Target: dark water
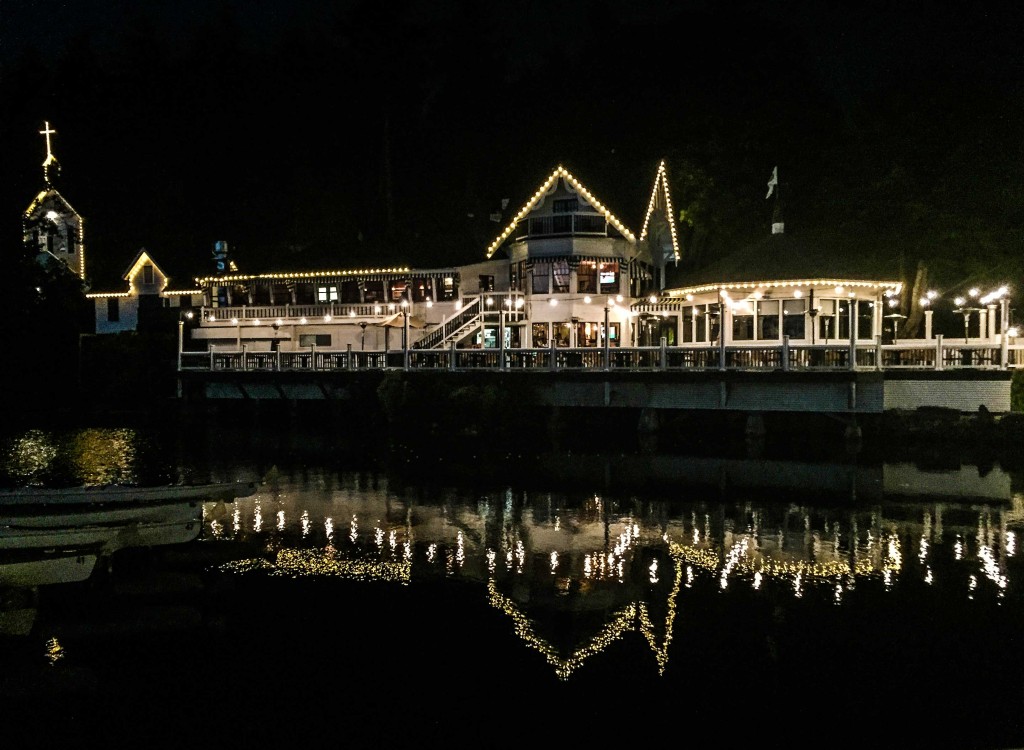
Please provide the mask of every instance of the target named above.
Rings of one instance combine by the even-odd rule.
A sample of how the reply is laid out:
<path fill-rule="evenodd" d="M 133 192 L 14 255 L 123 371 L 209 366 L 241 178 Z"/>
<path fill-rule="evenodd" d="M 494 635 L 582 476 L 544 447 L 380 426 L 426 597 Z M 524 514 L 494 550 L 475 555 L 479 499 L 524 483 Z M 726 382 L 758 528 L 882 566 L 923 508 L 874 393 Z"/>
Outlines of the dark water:
<path fill-rule="evenodd" d="M 1024 746 L 1024 595 L 1021 551 L 1024 500 L 1019 477 L 994 465 L 923 470 L 912 464 L 870 465 L 715 457 L 565 455 L 372 460 L 376 453 L 315 434 L 274 434 L 225 427 L 198 436 L 148 427 L 25 431 L 3 438 L 0 476 L 6 484 L 259 480 L 258 493 L 231 503 L 204 502 L 194 541 L 119 549 L 81 582 L 4 589 L 4 610 L 33 618 L 0 638 L 0 717 L 11 748 L 61 741 L 167 746 L 216 742 L 234 746 L 418 746 L 428 741 L 467 745 L 704 742 L 727 745 L 1000 748 Z"/>

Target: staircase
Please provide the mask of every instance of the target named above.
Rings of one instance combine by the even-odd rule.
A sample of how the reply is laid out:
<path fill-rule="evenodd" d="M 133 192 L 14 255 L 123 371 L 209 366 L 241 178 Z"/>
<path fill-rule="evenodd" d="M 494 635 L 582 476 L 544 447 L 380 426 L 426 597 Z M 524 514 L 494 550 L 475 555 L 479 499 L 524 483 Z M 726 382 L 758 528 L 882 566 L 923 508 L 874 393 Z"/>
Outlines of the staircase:
<path fill-rule="evenodd" d="M 463 338 L 480 327 L 482 320 L 481 297 L 467 298 L 462 309 L 454 316 L 412 344 L 412 349 L 437 349 L 446 348 L 453 341 L 457 341 Z"/>

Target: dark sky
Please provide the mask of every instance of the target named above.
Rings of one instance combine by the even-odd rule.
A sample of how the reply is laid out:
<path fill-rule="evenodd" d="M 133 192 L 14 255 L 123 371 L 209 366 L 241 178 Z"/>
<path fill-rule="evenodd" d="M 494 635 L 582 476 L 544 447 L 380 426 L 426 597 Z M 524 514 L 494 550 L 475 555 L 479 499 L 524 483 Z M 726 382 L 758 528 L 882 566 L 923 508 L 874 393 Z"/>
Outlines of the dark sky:
<path fill-rule="evenodd" d="M 502 226 L 487 219 L 506 197 L 514 211 L 556 165 L 565 164 L 632 228 L 639 230 L 658 160 L 697 169 L 753 224 L 771 221 L 764 203 L 765 182 L 776 164 L 798 218 L 801 200 L 817 206 L 814 221 L 836 218 L 848 192 L 904 174 L 908 185 L 924 191 L 967 164 L 980 184 L 956 194 L 957 205 L 989 190 L 1010 203 L 1021 182 L 1023 13 L 1013 3 L 786 2 L 538 0 L 534 2 L 345 2 L 54 0 L 3 0 L 0 10 L 0 146 L 5 160 L 0 227 L 5 247 L 18 244 L 20 215 L 41 185 L 42 121 L 56 127 L 55 152 L 63 167 L 59 189 L 86 219 L 89 274 L 99 282 L 116 276 L 141 246 L 176 273 L 206 273 L 213 241 L 227 239 L 242 270 L 444 264 L 477 260 Z"/>

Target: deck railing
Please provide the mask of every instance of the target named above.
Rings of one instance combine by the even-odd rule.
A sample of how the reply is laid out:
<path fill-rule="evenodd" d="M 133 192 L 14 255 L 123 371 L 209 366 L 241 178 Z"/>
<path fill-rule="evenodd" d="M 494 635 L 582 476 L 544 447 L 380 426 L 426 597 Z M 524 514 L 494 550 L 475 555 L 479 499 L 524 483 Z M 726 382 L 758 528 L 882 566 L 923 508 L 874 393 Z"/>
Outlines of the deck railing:
<path fill-rule="evenodd" d="M 763 372 L 776 371 L 917 370 L 949 370 L 958 369 L 995 370 L 1024 368 L 1024 344 L 951 343 L 938 340 L 901 342 L 897 344 L 865 343 L 852 344 L 757 346 L 670 346 L 593 348 L 447 349 L 371 351 L 339 350 L 313 347 L 291 351 L 251 350 L 247 348 L 213 348 L 208 351 L 180 351 L 179 370 L 210 371 L 348 371 L 373 369 L 539 371 L 742 371 Z"/>

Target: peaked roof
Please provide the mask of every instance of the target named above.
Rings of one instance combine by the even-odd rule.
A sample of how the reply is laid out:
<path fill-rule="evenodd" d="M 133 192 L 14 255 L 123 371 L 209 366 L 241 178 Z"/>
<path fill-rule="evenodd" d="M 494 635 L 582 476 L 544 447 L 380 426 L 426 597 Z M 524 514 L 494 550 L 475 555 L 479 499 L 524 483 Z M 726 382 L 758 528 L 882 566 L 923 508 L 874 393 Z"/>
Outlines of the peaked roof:
<path fill-rule="evenodd" d="M 676 261 L 680 260 L 680 255 L 676 225 L 668 183 L 666 165 L 663 159 L 659 165 L 656 175 L 647 211 L 643 221 L 643 225 L 640 236 L 641 241 L 646 239 L 650 221 L 652 215 L 657 208 L 662 208 L 670 230 L 673 254 Z"/>
<path fill-rule="evenodd" d="M 486 258 L 491 258 L 496 251 L 512 232 L 518 223 L 522 219 L 536 207 L 556 184 L 558 179 L 563 179 L 598 211 L 604 214 L 605 218 L 625 237 L 631 242 L 635 243 L 636 239 L 632 232 L 608 209 L 581 183 L 560 164 L 538 189 L 527 203 L 521 208 L 512 221 L 490 245 L 487 250 Z"/>
<path fill-rule="evenodd" d="M 153 265 L 160 273 L 165 275 L 164 272 L 144 247 L 139 251 L 128 266 L 122 275 L 123 279 L 130 281 L 132 276 L 135 274 L 139 266 L 147 261 Z"/>
<path fill-rule="evenodd" d="M 81 220 L 81 216 L 61 194 L 54 187 L 48 187 L 40 191 L 26 209 L 23 215 L 26 219 L 42 208 L 47 199 L 59 201 L 72 213 Z"/>

